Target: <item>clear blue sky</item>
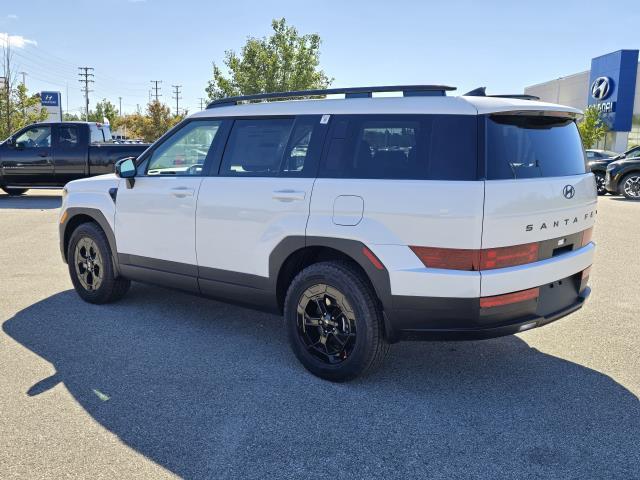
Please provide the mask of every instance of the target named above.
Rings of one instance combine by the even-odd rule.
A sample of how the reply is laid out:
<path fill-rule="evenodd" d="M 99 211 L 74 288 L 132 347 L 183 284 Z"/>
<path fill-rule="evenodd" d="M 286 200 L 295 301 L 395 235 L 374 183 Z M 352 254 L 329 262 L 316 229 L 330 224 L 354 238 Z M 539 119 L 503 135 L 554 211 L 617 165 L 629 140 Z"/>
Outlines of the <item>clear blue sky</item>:
<path fill-rule="evenodd" d="M 423 83 L 442 83 L 457 86 L 459 94 L 483 84 L 493 93 L 522 93 L 524 86 L 588 69 L 592 57 L 620 49 L 640 48 L 640 0 L 597 2 L 559 0 L 530 2 L 506 1 L 379 1 L 325 0 L 320 2 L 290 1 L 91 0 L 2 0 L 0 31 L 18 37 L 12 42 L 15 68 L 27 72 L 27 84 L 31 91 L 54 90 L 69 91 L 69 109 L 77 112 L 82 102 L 76 66 L 94 66 L 95 82 L 92 103 L 105 96 L 117 104 L 117 97 L 122 95 L 123 111 L 130 111 L 147 102 L 151 79 L 162 79 L 162 101 L 171 102 L 171 84 L 183 84 L 182 103 L 194 113 L 211 73 L 211 61 L 221 63 L 226 49 L 239 50 L 247 36 L 269 35 L 271 18 L 284 17 L 302 33 L 319 33 L 323 39 L 321 65 L 334 80 L 333 86 Z M 15 47 L 26 39 L 23 49 Z"/>

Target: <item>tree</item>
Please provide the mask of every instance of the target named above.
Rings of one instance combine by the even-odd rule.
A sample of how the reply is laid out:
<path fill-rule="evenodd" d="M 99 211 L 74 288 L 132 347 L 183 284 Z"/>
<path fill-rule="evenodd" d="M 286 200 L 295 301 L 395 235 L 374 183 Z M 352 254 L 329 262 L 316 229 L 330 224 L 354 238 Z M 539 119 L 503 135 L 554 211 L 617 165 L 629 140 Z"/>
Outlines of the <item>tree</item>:
<path fill-rule="evenodd" d="M 4 120 L 8 119 L 8 121 L 0 121 L 0 139 L 8 138 L 15 131 L 33 123 L 43 121 L 48 118 L 47 110 L 41 106 L 40 96 L 37 94 L 29 95 L 27 88 L 24 84 L 19 84 L 18 86 L 9 88 L 8 93 L 8 99 L 6 93 L 0 96 L 0 111 Z"/>
<path fill-rule="evenodd" d="M 583 119 L 578 123 L 578 127 L 583 144 L 585 148 L 591 148 L 596 145 L 598 141 L 602 139 L 608 130 L 607 126 L 604 122 L 600 110 L 594 105 L 585 108 Z"/>
<path fill-rule="evenodd" d="M 112 126 L 117 120 L 119 113 L 115 105 L 105 98 L 102 101 L 97 103 L 94 111 L 89 111 L 89 117 L 88 121 L 92 122 L 96 122 L 103 123 L 106 117 Z"/>
<path fill-rule="evenodd" d="M 261 38 L 249 37 L 238 56 L 233 50 L 226 51 L 224 62 L 228 71 L 227 77 L 214 62 L 213 80 L 209 81 L 206 90 L 208 96 L 211 100 L 230 96 L 269 92 L 325 88 L 333 81 L 319 67 L 319 62 L 321 39 L 318 34 L 299 35 L 295 27 L 286 25 L 286 19 L 272 20 L 273 35 Z"/>
<path fill-rule="evenodd" d="M 80 121 L 80 117 L 78 114 L 66 113 L 66 111 L 63 115 L 63 121 Z"/>

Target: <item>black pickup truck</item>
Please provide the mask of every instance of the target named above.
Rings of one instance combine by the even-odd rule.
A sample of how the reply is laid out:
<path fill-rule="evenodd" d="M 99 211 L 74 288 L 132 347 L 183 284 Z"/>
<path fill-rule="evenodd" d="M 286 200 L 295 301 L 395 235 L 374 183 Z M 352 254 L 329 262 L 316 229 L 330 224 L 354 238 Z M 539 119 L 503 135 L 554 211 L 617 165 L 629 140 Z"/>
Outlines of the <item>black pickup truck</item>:
<path fill-rule="evenodd" d="M 108 125 L 88 122 L 59 122 L 57 123 L 39 123 L 30 125 L 18 131 L 0 144 L 0 189 L 11 195 L 21 195 L 30 188 L 55 188 L 62 187 L 71 180 L 113 172 L 115 161 L 125 157 L 138 156 L 149 146 L 145 144 L 119 144 L 111 143 L 111 133 Z"/>

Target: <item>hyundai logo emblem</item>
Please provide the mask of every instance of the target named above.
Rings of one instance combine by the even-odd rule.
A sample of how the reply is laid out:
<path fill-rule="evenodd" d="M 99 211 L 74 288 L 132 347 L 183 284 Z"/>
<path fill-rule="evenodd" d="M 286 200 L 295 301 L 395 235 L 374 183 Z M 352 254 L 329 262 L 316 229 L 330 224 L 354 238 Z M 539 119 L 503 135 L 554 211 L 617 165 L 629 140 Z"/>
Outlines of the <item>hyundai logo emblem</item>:
<path fill-rule="evenodd" d="M 604 76 L 600 76 L 594 80 L 591 86 L 591 95 L 594 99 L 598 100 L 602 100 L 608 97 L 611 89 L 611 82 L 609 78 Z"/>
<path fill-rule="evenodd" d="M 574 197 L 575 193 L 575 188 L 571 185 L 566 185 L 563 189 L 563 194 L 565 198 L 570 199 Z"/>

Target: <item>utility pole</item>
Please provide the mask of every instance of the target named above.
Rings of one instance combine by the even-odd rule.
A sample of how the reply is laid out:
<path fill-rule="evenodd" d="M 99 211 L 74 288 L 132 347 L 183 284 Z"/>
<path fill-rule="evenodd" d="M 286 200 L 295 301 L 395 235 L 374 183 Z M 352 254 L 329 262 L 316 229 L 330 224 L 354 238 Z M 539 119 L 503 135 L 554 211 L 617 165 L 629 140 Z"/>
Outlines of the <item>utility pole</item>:
<path fill-rule="evenodd" d="M 84 84 L 81 90 L 85 96 L 85 121 L 88 121 L 89 109 L 89 93 L 93 91 L 89 89 L 89 83 L 93 83 L 95 81 L 91 78 L 95 76 L 91 72 L 95 69 L 91 67 L 77 67 L 80 70 L 79 75 L 80 77 L 79 82 Z"/>
<path fill-rule="evenodd" d="M 200 110 L 203 110 L 204 108 L 204 104 L 205 98 L 201 97 L 199 97 L 200 105 Z"/>
<path fill-rule="evenodd" d="M 122 105 L 121 100 L 122 102 L 122 98 L 121 96 L 117 97 L 119 98 L 119 115 L 121 118 L 122 114 Z"/>
<path fill-rule="evenodd" d="M 175 115 L 178 116 L 179 114 L 179 100 L 183 98 L 180 95 L 180 91 L 181 85 L 172 85 L 173 89 L 174 87 L 174 94 L 176 95 L 171 97 L 176 100 L 176 111 Z"/>
<path fill-rule="evenodd" d="M 155 94 L 152 96 L 154 96 L 156 101 L 159 101 L 159 97 L 163 95 L 161 94 L 159 94 L 159 90 L 162 88 L 157 85 L 160 83 L 162 83 L 162 80 L 151 80 L 151 83 L 154 84 L 154 87 L 152 87 L 152 90 L 155 90 Z"/>

